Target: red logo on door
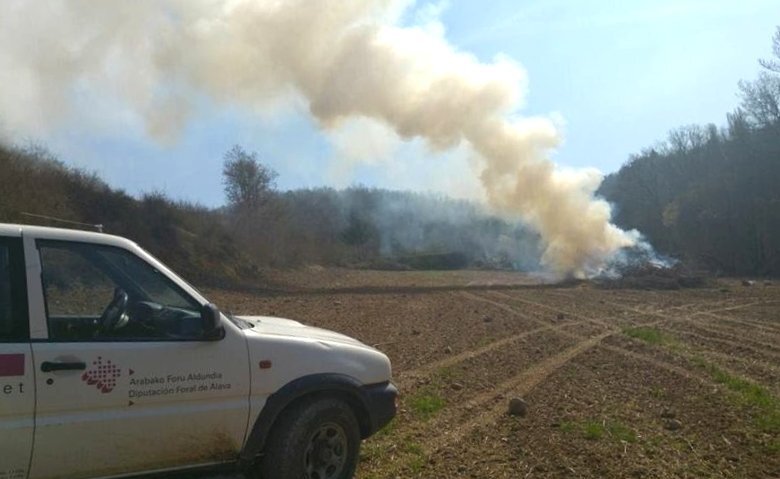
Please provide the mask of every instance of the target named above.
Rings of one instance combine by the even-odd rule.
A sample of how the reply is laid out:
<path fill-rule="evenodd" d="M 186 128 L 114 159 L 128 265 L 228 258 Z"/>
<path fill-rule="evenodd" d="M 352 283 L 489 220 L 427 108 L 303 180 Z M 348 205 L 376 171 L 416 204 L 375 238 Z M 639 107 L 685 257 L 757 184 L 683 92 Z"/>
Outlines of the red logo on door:
<path fill-rule="evenodd" d="M 0 377 L 23 376 L 25 372 L 25 354 L 0 354 Z"/>
<path fill-rule="evenodd" d="M 93 385 L 103 393 L 109 393 L 115 388 L 117 379 L 121 376 L 121 369 L 109 360 L 103 360 L 102 357 L 98 357 L 97 360 L 92 362 L 92 367 L 83 373 L 81 379 L 89 385 Z"/>

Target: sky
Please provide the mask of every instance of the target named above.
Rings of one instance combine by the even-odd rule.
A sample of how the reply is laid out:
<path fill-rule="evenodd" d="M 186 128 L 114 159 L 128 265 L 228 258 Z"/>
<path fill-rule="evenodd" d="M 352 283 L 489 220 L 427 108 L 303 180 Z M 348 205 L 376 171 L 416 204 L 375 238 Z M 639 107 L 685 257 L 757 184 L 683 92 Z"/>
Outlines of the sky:
<path fill-rule="evenodd" d="M 770 56 L 771 37 L 780 21 L 778 0 L 642 0 L 620 1 L 598 0 L 452 0 L 448 2 L 413 2 L 399 21 L 409 25 L 436 22 L 449 43 L 487 63 L 503 55 L 523 66 L 529 81 L 525 102 L 517 114 L 549 116 L 562 128 L 564 140 L 552 157 L 557 164 L 571 168 L 595 167 L 604 173 L 614 172 L 632 155 L 662 139 L 670 129 L 693 123 L 725 123 L 725 114 L 738 106 L 738 80 L 754 78 L 759 70 L 757 59 Z M 72 117 L 52 128 L 30 129 L 18 133 L 0 120 L 0 127 L 18 143 L 41 142 L 66 163 L 96 172 L 111 185 L 135 195 L 159 190 L 175 198 L 217 207 L 225 201 L 220 177 L 224 153 L 235 143 L 257 153 L 261 160 L 279 173 L 277 184 L 283 190 L 303 187 L 365 185 L 397 189 L 440 192 L 463 197 L 479 197 L 478 173 L 464 148 L 432 153 L 421 141 L 403 142 L 381 125 L 355 120 L 327 133 L 320 130 L 303 105 L 258 110 L 236 104 L 217 103 L 207 98 L 196 98 L 194 110 L 179 135 L 162 142 L 149 135 L 139 119 L 127 114 L 112 98 L 95 99 L 88 91 L 75 98 Z M 358 145 L 351 141 L 357 131 L 365 139 Z"/>

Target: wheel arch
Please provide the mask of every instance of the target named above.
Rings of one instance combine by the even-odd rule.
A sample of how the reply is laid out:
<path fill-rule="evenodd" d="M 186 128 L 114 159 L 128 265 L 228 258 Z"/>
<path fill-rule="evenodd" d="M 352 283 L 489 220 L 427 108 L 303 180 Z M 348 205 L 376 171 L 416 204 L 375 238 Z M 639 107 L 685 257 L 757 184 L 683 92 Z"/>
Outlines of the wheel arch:
<path fill-rule="evenodd" d="M 336 397 L 343 400 L 354 412 L 360 428 L 361 438 L 367 437 L 372 432 L 371 419 L 368 406 L 361 390 L 362 384 L 356 379 L 348 375 L 333 373 L 323 373 L 304 376 L 296 379 L 287 384 L 269 396 L 262 410 L 256 420 L 243 447 L 240 459 L 243 464 L 251 464 L 263 450 L 267 439 L 280 416 L 284 411 L 301 401 L 318 396 Z"/>

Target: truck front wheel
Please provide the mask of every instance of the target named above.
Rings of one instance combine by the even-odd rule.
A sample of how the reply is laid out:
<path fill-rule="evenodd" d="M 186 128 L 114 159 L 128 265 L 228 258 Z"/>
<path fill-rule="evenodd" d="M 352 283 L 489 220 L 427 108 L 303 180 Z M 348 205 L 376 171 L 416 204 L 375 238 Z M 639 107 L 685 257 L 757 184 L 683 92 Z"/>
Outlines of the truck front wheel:
<path fill-rule="evenodd" d="M 261 479 L 352 479 L 356 467 L 361 439 L 358 422 L 351 408 L 342 401 L 334 398 L 314 398 L 297 403 L 282 413 L 269 436 L 259 470 Z"/>

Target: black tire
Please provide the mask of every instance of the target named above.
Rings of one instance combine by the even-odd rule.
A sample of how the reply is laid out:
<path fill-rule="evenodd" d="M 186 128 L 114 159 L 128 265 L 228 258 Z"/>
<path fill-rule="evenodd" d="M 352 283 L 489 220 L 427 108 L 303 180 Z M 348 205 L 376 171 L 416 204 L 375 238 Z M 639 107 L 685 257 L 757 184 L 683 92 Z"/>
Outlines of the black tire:
<path fill-rule="evenodd" d="M 263 479 L 352 479 L 358 460 L 361 438 L 358 422 L 352 409 L 342 401 L 334 398 L 323 397 L 303 400 L 283 412 L 270 432 L 259 468 L 259 477 Z"/>

